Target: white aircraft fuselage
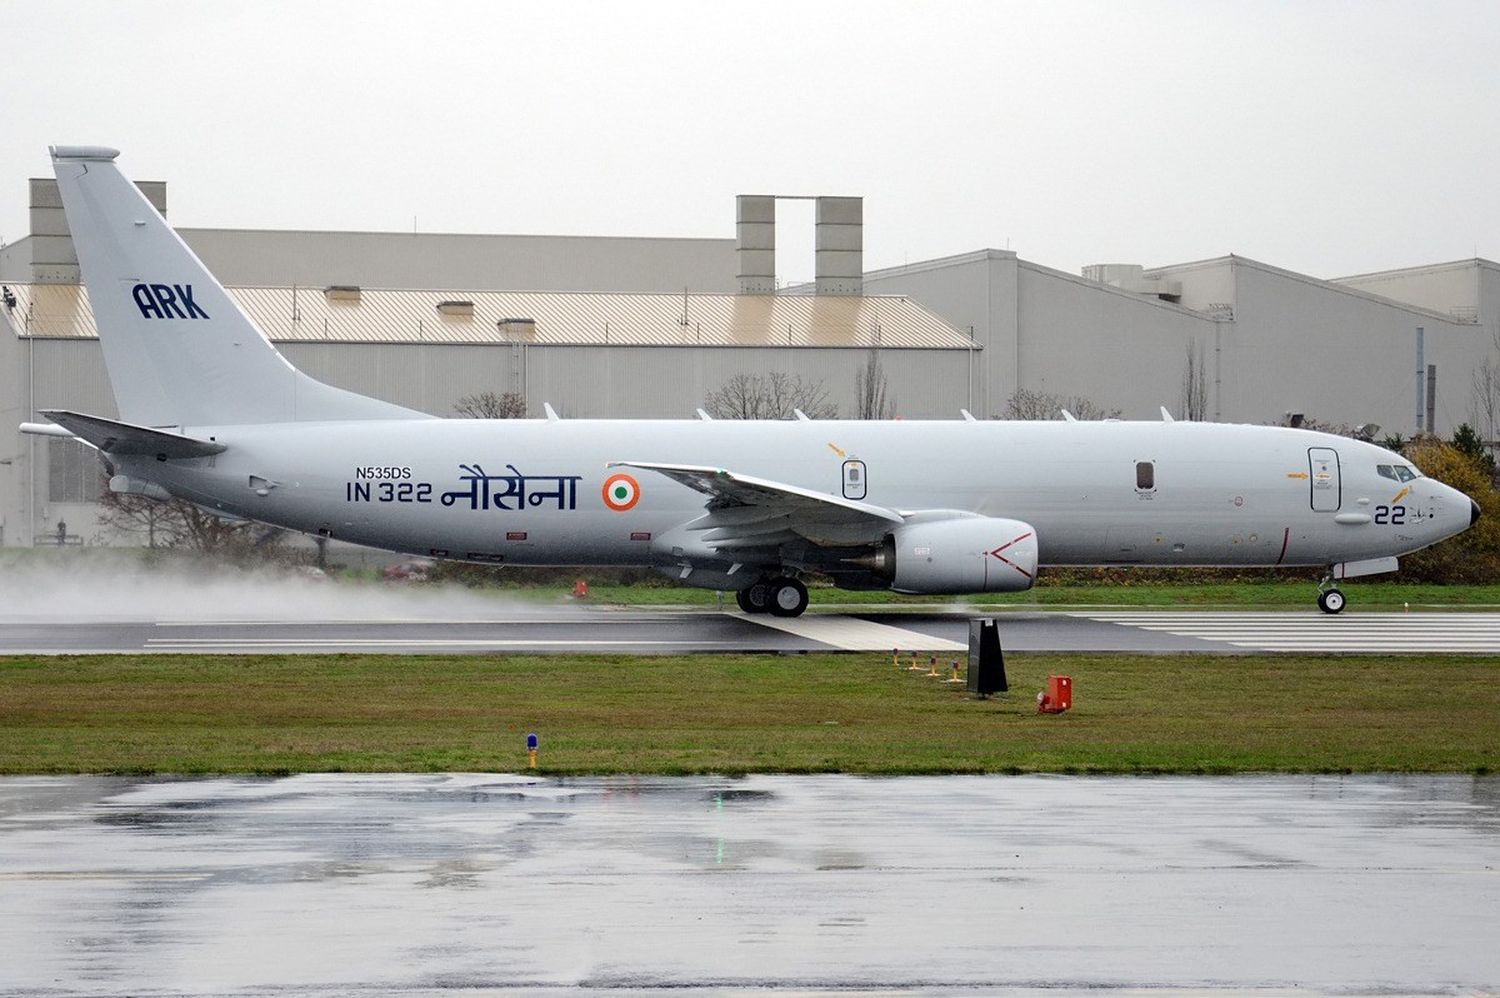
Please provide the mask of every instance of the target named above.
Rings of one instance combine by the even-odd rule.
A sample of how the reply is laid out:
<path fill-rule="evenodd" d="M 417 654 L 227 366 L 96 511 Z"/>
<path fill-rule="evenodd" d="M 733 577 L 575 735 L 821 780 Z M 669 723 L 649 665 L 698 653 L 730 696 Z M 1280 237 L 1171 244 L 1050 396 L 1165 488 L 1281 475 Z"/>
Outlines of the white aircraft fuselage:
<path fill-rule="evenodd" d="M 794 616 L 808 605 L 800 573 L 822 571 L 842 586 L 933 593 L 1009 592 L 1031 587 L 1039 565 L 1328 566 L 1330 579 L 1396 570 L 1396 558 L 1468 528 L 1479 509 L 1458 491 L 1419 475 L 1402 457 L 1366 442 L 1289 428 L 1185 422 L 846 421 L 572 420 L 444 420 L 318 382 L 290 365 L 115 164 L 116 151 L 100 147 L 53 148 L 59 187 L 119 410 L 119 419 L 44 409 L 55 424 L 28 431 L 76 436 L 98 448 L 115 492 L 185 499 L 216 512 L 337 539 L 425 556 L 493 564 L 654 566 L 692 585 L 734 590 L 743 609 Z M 1326 589 L 1319 604 L 1337 613 L 1343 595 Z"/>
<path fill-rule="evenodd" d="M 938 510 L 1019 520 L 1035 526 L 1043 565 L 1317 566 L 1396 556 L 1424 547 L 1470 526 L 1471 501 L 1461 493 L 1425 476 L 1405 482 L 1380 476 L 1377 467 L 1410 467 L 1403 458 L 1374 444 L 1289 428 L 1184 422 L 820 421 L 632 421 L 562 419 L 369 421 L 187 429 L 187 434 L 229 445 L 224 454 L 185 462 L 117 461 L 125 474 L 157 481 L 179 496 L 247 519 L 413 554 L 518 565 L 677 565 L 675 529 L 703 514 L 704 496 L 671 480 L 609 463 L 643 459 L 693 465 L 726 464 L 734 471 L 909 512 Z M 604 482 L 622 472 L 636 481 L 636 501 L 608 503 Z M 1324 480 L 1316 477 L 1315 450 L 1337 455 Z M 850 461 L 861 462 L 864 490 L 843 480 Z M 1150 488 L 1137 488 L 1137 465 L 1151 464 Z"/>

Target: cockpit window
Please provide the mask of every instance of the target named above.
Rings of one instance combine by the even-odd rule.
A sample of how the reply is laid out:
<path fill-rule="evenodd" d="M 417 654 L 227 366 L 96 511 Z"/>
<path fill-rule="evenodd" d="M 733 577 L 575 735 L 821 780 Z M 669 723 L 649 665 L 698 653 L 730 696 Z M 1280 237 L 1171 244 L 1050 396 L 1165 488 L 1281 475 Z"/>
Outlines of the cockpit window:
<path fill-rule="evenodd" d="M 1408 466 L 1402 465 L 1383 465 L 1377 465 L 1377 475 L 1399 482 L 1407 482 L 1419 477 L 1420 473 Z"/>

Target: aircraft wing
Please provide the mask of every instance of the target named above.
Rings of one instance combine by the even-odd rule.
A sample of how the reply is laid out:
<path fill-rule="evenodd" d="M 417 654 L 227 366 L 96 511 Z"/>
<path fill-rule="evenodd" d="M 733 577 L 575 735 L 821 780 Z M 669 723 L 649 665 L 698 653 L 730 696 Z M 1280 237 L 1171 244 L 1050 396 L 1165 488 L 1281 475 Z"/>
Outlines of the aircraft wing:
<path fill-rule="evenodd" d="M 846 544 L 872 541 L 905 520 L 899 513 L 884 507 L 713 467 L 629 461 L 609 464 L 656 472 L 708 496 L 705 516 L 687 525 L 689 530 L 698 531 L 705 546 L 721 552 L 773 547 L 799 538 L 817 544 Z"/>
<path fill-rule="evenodd" d="M 76 436 L 106 453 L 125 455 L 156 455 L 168 458 L 190 458 L 210 456 L 227 450 L 225 445 L 150 428 L 64 410 L 40 410 L 41 413 Z"/>

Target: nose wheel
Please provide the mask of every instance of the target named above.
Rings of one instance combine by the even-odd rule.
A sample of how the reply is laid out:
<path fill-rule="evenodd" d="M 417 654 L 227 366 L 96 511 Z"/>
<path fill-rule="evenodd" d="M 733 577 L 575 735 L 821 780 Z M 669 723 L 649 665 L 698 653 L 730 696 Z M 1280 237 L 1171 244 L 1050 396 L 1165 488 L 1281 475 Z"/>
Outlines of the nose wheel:
<path fill-rule="evenodd" d="M 1346 604 L 1346 599 L 1343 593 L 1337 587 L 1332 585 L 1332 577 L 1326 577 L 1319 582 L 1319 594 L 1316 602 L 1321 610 L 1328 614 L 1338 614 L 1343 610 Z"/>

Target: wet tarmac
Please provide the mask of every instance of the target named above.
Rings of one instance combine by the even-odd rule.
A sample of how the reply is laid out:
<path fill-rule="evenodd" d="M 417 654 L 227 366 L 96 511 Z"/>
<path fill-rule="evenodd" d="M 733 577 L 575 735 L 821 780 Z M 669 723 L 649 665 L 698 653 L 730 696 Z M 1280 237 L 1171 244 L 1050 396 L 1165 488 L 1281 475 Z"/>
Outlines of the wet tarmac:
<path fill-rule="evenodd" d="M 349 617 L 313 614 L 176 619 L 170 614 L 115 615 L 83 611 L 54 616 L 27 615 L 0 605 L 0 654 L 61 654 L 114 652 L 265 653 L 561 653 L 798 652 L 905 649 L 926 652 L 965 652 L 969 619 L 983 611 L 884 610 L 877 608 L 847 613 L 810 613 L 796 620 L 707 610 L 564 606 L 482 606 L 459 615 L 430 602 L 402 608 L 405 613 Z M 998 613 L 1003 643 L 1008 651 L 1237 654 L 1265 652 L 1387 653 L 1404 654 L 1461 653 L 1500 654 L 1500 612 L 1351 613 L 1332 618 L 1313 609 L 1292 611 L 1130 610 L 1099 608 L 1064 611 L 1009 611 Z"/>
<path fill-rule="evenodd" d="M 0 994 L 413 994 L 601 990 L 617 993 L 855 990 L 936 993 L 1256 990 L 1333 994 L 1480 993 L 1500 986 L 1500 777 L 1291 777 L 1183 778 L 975 777 L 879 779 L 829 776 L 541 781 L 506 775 L 319 776 L 279 779 L 141 780 L 33 777 L 0 779 Z"/>

